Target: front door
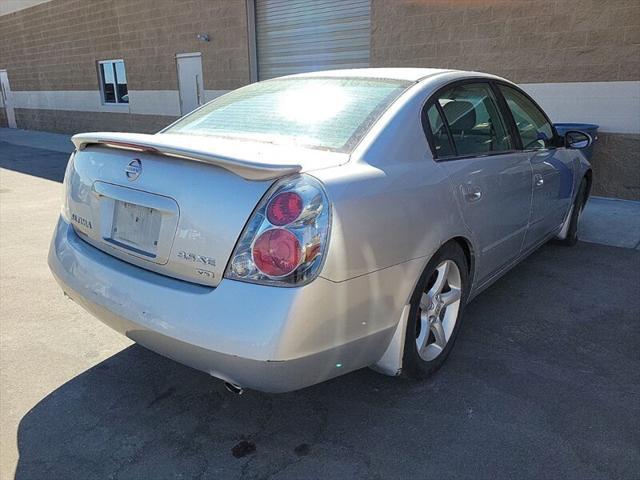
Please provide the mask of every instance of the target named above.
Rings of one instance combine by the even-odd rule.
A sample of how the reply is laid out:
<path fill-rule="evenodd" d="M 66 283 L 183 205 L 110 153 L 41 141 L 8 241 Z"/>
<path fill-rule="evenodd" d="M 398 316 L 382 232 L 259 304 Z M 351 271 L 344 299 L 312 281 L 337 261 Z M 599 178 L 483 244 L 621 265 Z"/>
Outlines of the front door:
<path fill-rule="evenodd" d="M 8 77 L 6 70 L 0 70 L 0 108 L 4 107 L 7 123 L 9 128 L 17 128 L 15 116 L 13 100 Z"/>
<path fill-rule="evenodd" d="M 520 253 L 529 218 L 531 197 L 531 166 L 527 157 L 516 151 L 514 140 L 500 111 L 497 100 L 488 82 L 462 83 L 440 94 L 435 103 L 429 107 L 427 113 L 438 158 L 443 160 L 439 163 L 446 171 L 451 182 L 465 221 L 472 233 L 477 247 L 477 281 L 483 283 L 517 258 Z M 445 117 L 445 122 L 438 118 Z"/>
<path fill-rule="evenodd" d="M 533 169 L 533 195 L 530 224 L 525 243 L 525 249 L 536 245 L 547 238 L 551 234 L 558 230 L 564 219 L 570 204 L 573 182 L 573 171 L 570 164 L 564 163 L 564 151 L 556 148 L 544 149 L 531 153 L 529 158 Z"/>
<path fill-rule="evenodd" d="M 204 104 L 204 88 L 202 71 L 201 54 L 199 53 L 176 54 L 177 69 L 180 101 L 181 113 L 183 116 Z"/>
<path fill-rule="evenodd" d="M 554 135 L 553 128 L 546 116 L 527 96 L 515 88 L 500 83 L 499 88 L 505 100 L 512 116 L 519 134 L 523 150 L 522 155 L 529 159 L 533 173 L 532 182 L 533 193 L 529 225 L 524 244 L 524 250 L 535 247 L 559 229 L 571 204 L 573 181 L 572 161 L 564 148 L 556 148 L 553 141 Z"/>

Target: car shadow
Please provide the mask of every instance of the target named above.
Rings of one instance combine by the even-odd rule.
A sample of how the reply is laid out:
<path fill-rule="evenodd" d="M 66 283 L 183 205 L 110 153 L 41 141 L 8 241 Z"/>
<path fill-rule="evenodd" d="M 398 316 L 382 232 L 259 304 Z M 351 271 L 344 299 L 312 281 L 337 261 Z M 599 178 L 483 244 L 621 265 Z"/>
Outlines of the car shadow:
<path fill-rule="evenodd" d="M 640 418 L 637 346 L 640 335 L 637 319 L 640 303 L 633 291 L 639 252 L 580 243 L 573 250 L 548 245 L 530 257 L 467 307 L 465 324 L 452 355 L 440 372 L 424 382 L 389 377 L 365 369 L 298 391 L 277 396 L 248 390 L 239 396 L 226 391 L 222 382 L 134 345 L 127 348 L 67 382 L 35 405 L 21 420 L 18 431 L 19 460 L 15 475 L 16 479 L 195 478 L 541 478 L 549 476 L 580 479 L 600 477 L 629 478 L 640 468 L 639 437 L 636 418 Z M 606 291 L 610 302 L 603 305 L 592 291 Z M 601 272 L 616 270 L 614 281 Z"/>
<path fill-rule="evenodd" d="M 167 359 L 137 345 L 133 345 L 79 375 L 50 394 L 24 416 L 19 426 L 18 443 L 20 457 L 15 479 L 52 478 L 197 478 L 206 473 L 217 478 L 230 478 L 240 474 L 248 460 L 264 476 L 284 469 L 310 453 L 329 457 L 341 450 L 356 457 L 347 461 L 359 469 L 368 467 L 360 455 L 332 440 L 341 436 L 329 423 L 329 411 L 340 412 L 339 431 L 360 416 L 362 421 L 376 410 L 391 406 L 395 398 L 416 387 L 414 382 L 386 377 L 364 369 L 314 387 L 286 394 L 272 395 L 249 390 L 238 396 L 226 390 L 222 381 Z"/>
<path fill-rule="evenodd" d="M 55 151 L 12 144 L 0 141 L 0 167 L 9 170 L 58 182 L 63 182 L 66 166 L 69 158 L 69 154 Z"/>

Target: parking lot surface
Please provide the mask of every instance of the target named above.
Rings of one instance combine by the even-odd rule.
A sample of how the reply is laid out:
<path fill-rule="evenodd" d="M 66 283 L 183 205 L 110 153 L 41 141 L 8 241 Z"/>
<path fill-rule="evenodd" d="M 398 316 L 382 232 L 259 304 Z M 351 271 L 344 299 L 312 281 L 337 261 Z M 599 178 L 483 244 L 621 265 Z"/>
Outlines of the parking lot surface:
<path fill-rule="evenodd" d="M 245 478 L 300 479 L 326 478 L 587 479 L 637 479 L 640 472 L 640 253 L 637 242 L 622 243 L 630 248 L 583 242 L 572 248 L 549 245 L 540 249 L 470 304 L 458 342 L 447 364 L 432 379 L 422 382 L 386 377 L 366 369 L 291 394 L 271 395 L 248 391 L 238 397 L 226 391 L 222 382 L 136 346 L 65 299 L 46 268 L 47 247 L 61 205 L 61 181 L 68 154 L 1 141 L 0 136 L 0 414 L 0 478 L 36 479 Z M 632 211 L 623 228 L 638 220 L 638 206 L 624 204 Z"/>

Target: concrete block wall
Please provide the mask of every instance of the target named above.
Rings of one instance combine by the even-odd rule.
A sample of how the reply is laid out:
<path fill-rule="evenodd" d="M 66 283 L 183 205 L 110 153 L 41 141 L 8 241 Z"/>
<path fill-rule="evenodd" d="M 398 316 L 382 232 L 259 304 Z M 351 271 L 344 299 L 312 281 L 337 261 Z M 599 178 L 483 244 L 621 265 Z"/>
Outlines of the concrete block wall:
<path fill-rule="evenodd" d="M 517 83 L 611 81 L 640 79 L 640 2 L 629 0 L 492 0 L 487 1 L 453 0 L 372 0 L 372 19 L 371 52 L 372 66 L 436 66 L 469 70 L 487 71 L 508 78 Z"/>
<path fill-rule="evenodd" d="M 0 69 L 7 69 L 16 107 L 16 118 L 19 128 L 36 129 L 70 133 L 85 130 L 115 130 L 153 132 L 175 120 L 180 115 L 175 54 L 201 52 L 205 98 L 213 97 L 218 93 L 242 86 L 250 82 L 246 0 L 53 0 L 0 16 Z M 131 102 L 127 105 L 102 105 L 100 100 L 97 61 L 124 59 Z M 200 33 L 209 35 L 210 41 L 205 42 L 196 38 Z"/>
<path fill-rule="evenodd" d="M 618 134 L 605 133 L 599 135 L 599 140 L 594 151 L 594 156 L 591 160 L 594 174 L 594 195 L 632 200 L 640 200 L 640 135 Z"/>
<path fill-rule="evenodd" d="M 96 61 L 104 59 L 124 59 L 130 90 L 177 90 L 175 54 L 201 51 L 205 88 L 213 90 L 231 89 L 247 83 L 249 79 L 246 2 L 242 0 L 91 0 L 55 0 L 0 17 L 0 64 L 9 71 L 12 90 L 94 90 L 98 89 Z M 203 42 L 196 38 L 198 33 L 209 33 L 211 42 Z"/>
<path fill-rule="evenodd" d="M 631 0 L 372 0 L 371 55 L 372 66 L 401 66 L 440 67 L 489 72 L 505 77 L 519 84 L 533 95 L 551 115 L 553 121 L 595 123 L 601 126 L 600 142 L 596 146 L 593 162 L 595 177 L 594 194 L 640 200 L 640 1 Z"/>
<path fill-rule="evenodd" d="M 111 131 L 149 133 L 155 133 L 175 121 L 178 117 L 156 115 L 143 115 L 127 113 L 113 113 L 78 111 L 67 111 L 43 109 L 15 109 L 16 121 L 19 128 L 71 134 L 86 131 Z"/>

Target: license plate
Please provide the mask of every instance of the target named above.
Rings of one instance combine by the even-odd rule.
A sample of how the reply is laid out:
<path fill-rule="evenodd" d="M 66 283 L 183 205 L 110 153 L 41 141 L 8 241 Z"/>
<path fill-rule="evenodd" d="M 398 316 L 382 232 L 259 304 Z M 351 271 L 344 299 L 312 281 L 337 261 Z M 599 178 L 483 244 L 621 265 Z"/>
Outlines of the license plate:
<path fill-rule="evenodd" d="M 152 256 L 156 255 L 161 224 L 161 213 L 155 209 L 126 202 L 115 200 L 114 216 L 112 225 L 111 238 L 114 242 Z"/>

